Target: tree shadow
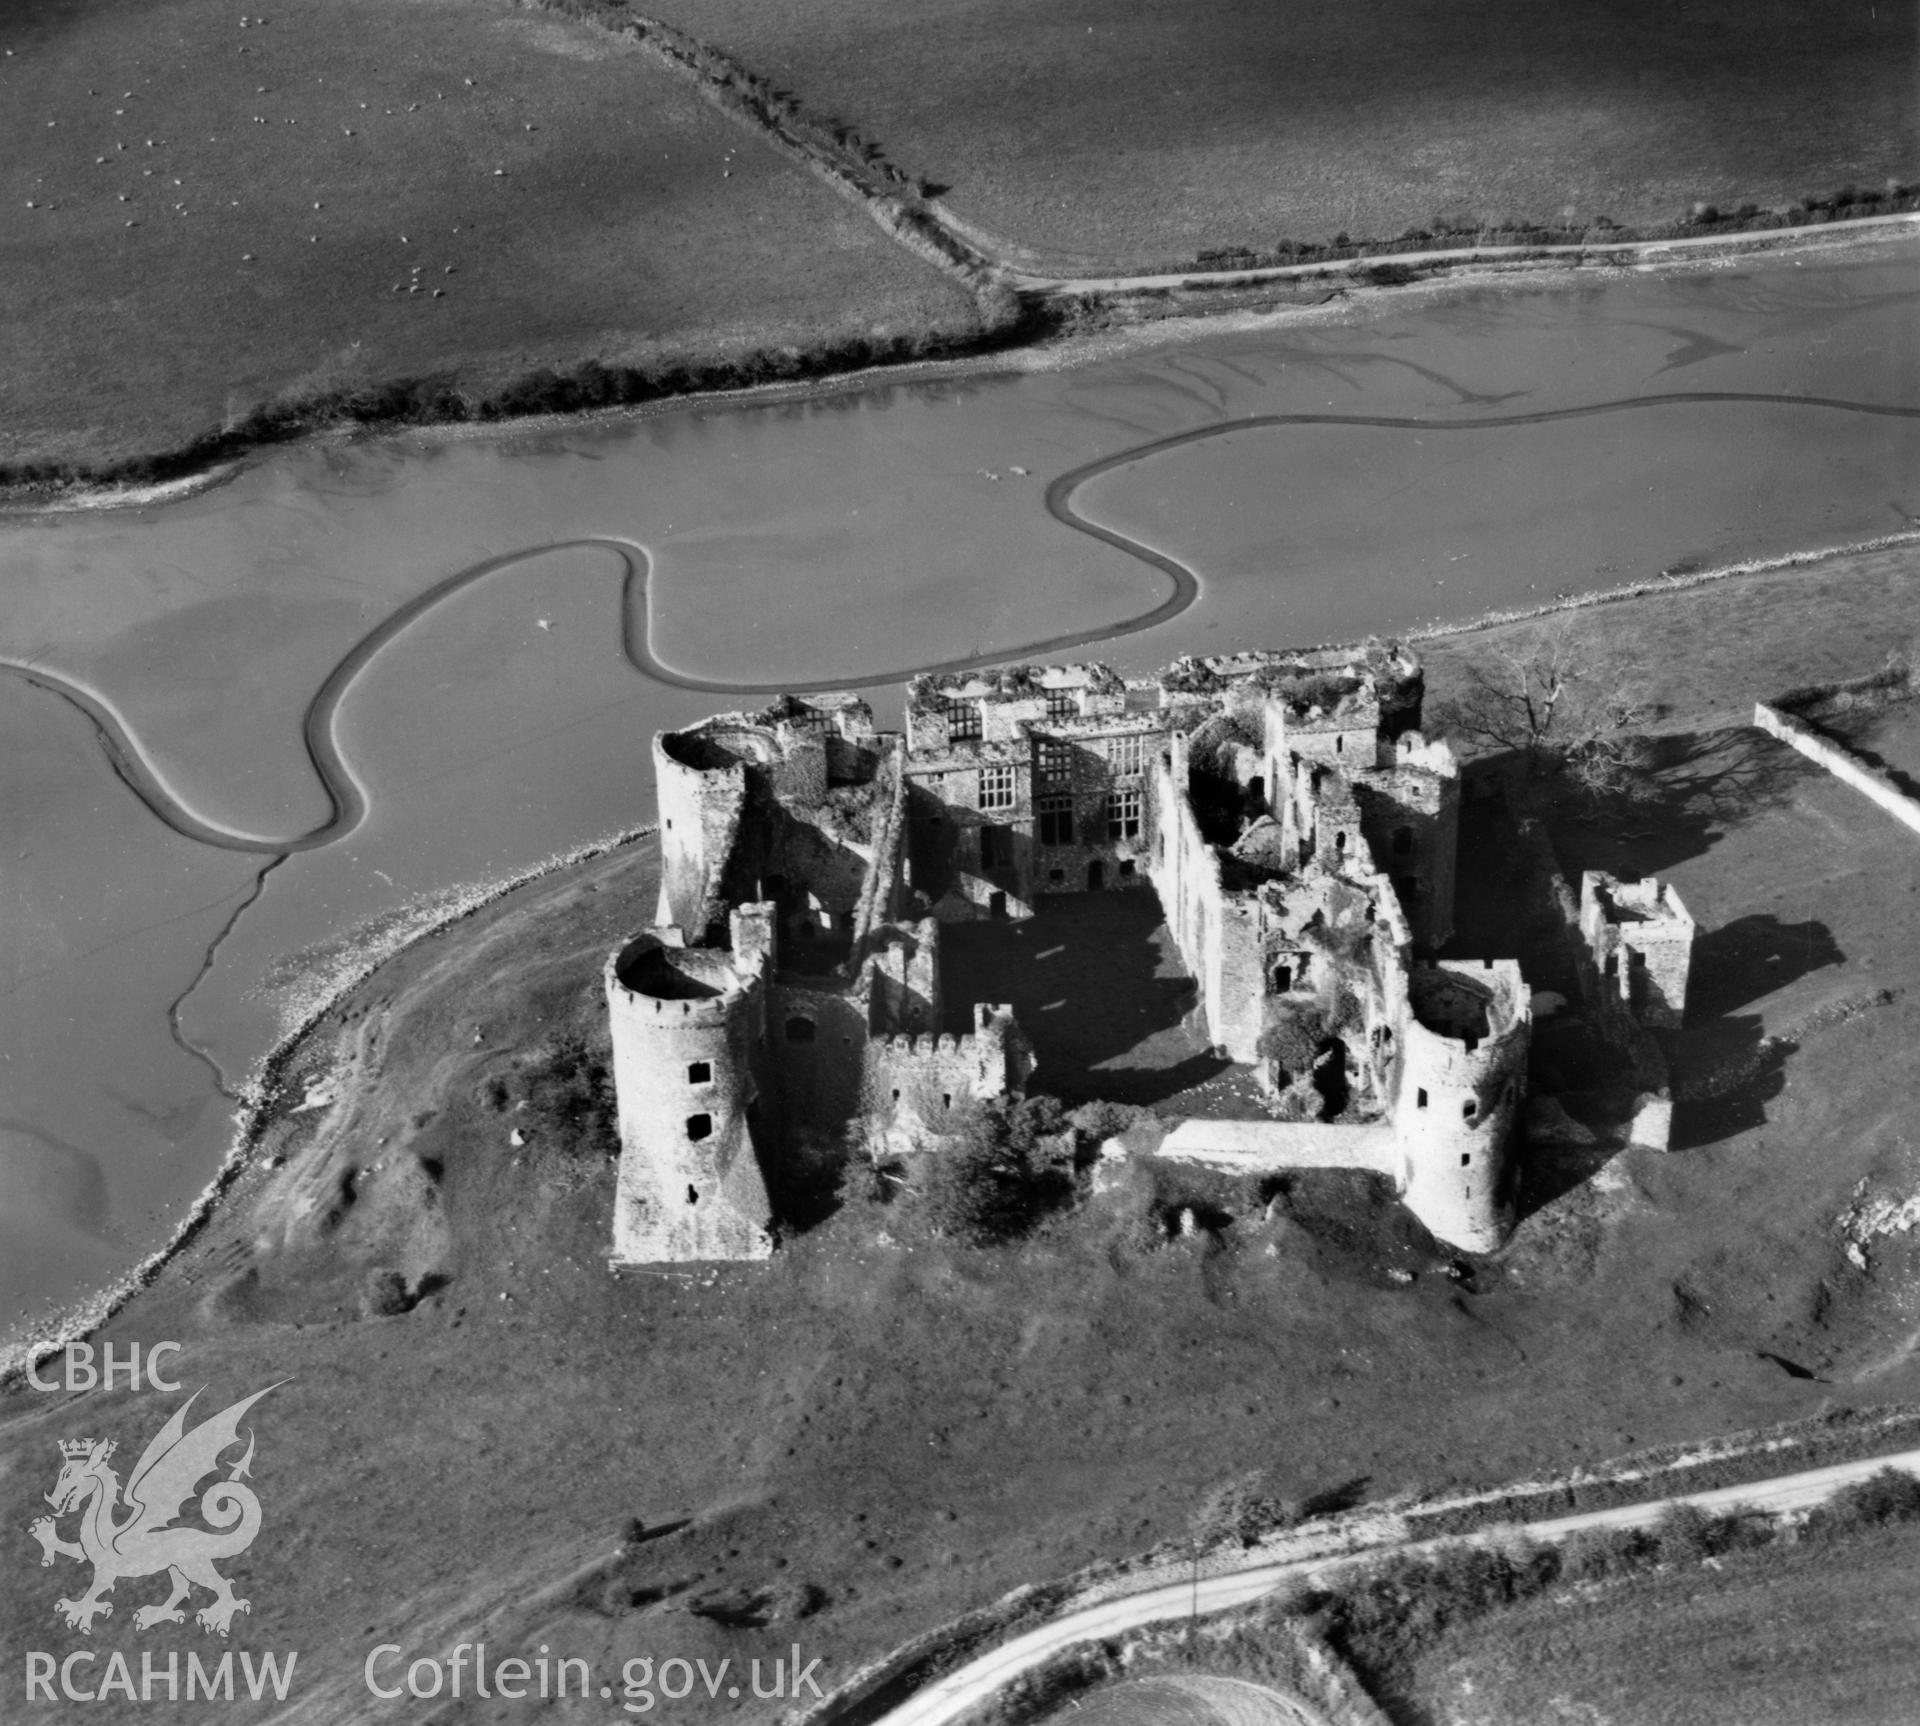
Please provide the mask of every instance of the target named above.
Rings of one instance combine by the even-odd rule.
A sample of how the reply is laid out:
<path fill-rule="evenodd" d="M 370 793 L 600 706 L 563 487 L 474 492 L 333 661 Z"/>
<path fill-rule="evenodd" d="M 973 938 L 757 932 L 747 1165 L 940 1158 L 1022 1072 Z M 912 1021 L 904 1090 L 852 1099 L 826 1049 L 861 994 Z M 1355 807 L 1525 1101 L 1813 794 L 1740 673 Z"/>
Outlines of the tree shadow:
<path fill-rule="evenodd" d="M 1790 798 L 1796 783 L 1819 772 L 1795 752 L 1752 727 L 1649 737 L 1647 758 L 1630 782 L 1607 792 L 1591 792 L 1557 779 L 1535 787 L 1534 794 L 1573 885 L 1587 868 L 1628 876 L 1664 873 L 1678 863 L 1705 854 L 1731 828 Z"/>
<path fill-rule="evenodd" d="M 1801 780 L 1818 772 L 1794 752 L 1750 727 L 1651 738 L 1643 771 L 1631 785 L 1600 795 L 1557 781 L 1530 788 L 1570 888 L 1590 868 L 1629 878 L 1667 874 L 1676 864 L 1706 854 L 1729 830 L 1790 799 Z M 1827 925 L 1815 919 L 1788 923 L 1771 914 L 1752 914 L 1696 935 L 1689 984 L 1686 1028 L 1660 1037 L 1676 1073 L 1673 1150 L 1701 1148 L 1765 1124 L 1767 1104 L 1782 1090 L 1792 1044 L 1766 1035 L 1761 1016 L 1738 1011 L 1809 974 L 1846 960 Z M 1621 1078 L 1603 1047 L 1583 1048 L 1578 1000 L 1564 1030 L 1556 1019 L 1536 1027 L 1535 1069 L 1546 1090 L 1588 1095 L 1579 1117 L 1602 1130 L 1625 1125 L 1625 1100 L 1604 1093 Z M 1525 1216 L 1595 1175 L 1615 1150 L 1596 1146 L 1539 1146 L 1529 1150 L 1516 1203 Z M 1517 918 L 1508 906 L 1508 936 L 1535 986 L 1558 988 L 1568 939 L 1557 918 Z M 1480 769 L 1496 784 L 1502 767 L 1495 760 Z"/>

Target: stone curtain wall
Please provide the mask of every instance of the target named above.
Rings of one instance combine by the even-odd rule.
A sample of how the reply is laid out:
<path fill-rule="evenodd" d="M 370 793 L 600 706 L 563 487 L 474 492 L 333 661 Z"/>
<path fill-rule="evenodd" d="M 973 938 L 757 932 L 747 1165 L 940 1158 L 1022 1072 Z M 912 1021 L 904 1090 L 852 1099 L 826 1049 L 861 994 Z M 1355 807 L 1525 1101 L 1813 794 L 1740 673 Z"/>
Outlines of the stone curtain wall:
<path fill-rule="evenodd" d="M 1885 774 L 1856 758 L 1843 746 L 1817 732 L 1803 722 L 1764 703 L 1756 703 L 1754 723 L 1760 729 L 1793 748 L 1857 790 L 1914 832 L 1920 832 L 1920 801 L 1901 792 Z"/>
<path fill-rule="evenodd" d="M 1179 1121 L 1157 1148 L 1160 1157 L 1201 1163 L 1239 1173 L 1268 1173 L 1305 1168 L 1337 1168 L 1371 1170 L 1397 1176 L 1399 1160 L 1393 1127 L 1383 1123 L 1350 1125 L 1337 1123 L 1191 1119 Z"/>

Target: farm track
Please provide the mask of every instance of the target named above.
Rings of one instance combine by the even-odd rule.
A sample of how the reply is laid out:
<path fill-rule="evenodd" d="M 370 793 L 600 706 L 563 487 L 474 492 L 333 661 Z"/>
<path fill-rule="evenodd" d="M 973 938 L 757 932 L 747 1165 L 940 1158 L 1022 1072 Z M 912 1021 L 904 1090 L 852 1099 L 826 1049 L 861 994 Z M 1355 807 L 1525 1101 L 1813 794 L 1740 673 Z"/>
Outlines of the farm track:
<path fill-rule="evenodd" d="M 832 1700 L 812 1716 L 810 1726 L 857 1718 L 866 1726 L 948 1726 L 983 1706 L 1009 1683 L 1078 1645 L 1108 1639 L 1153 1624 L 1253 1606 L 1289 1584 L 1330 1581 L 1388 1557 L 1422 1557 L 1464 1545 L 1497 1546 L 1519 1538 L 1554 1544 L 1587 1532 L 1651 1527 L 1676 1506 L 1689 1505 L 1711 1514 L 1726 1514 L 1737 1508 L 1783 1514 L 1805 1512 L 1842 1489 L 1889 1467 L 1920 1475 L 1920 1450 L 1909 1450 L 1736 1485 L 1534 1522 L 1496 1524 L 1475 1533 L 1423 1540 L 1388 1539 L 1335 1555 L 1256 1563 L 1195 1580 L 1166 1584 L 1073 1611 L 982 1654 L 884 1713 L 870 1714 L 855 1701 L 843 1706 Z"/>

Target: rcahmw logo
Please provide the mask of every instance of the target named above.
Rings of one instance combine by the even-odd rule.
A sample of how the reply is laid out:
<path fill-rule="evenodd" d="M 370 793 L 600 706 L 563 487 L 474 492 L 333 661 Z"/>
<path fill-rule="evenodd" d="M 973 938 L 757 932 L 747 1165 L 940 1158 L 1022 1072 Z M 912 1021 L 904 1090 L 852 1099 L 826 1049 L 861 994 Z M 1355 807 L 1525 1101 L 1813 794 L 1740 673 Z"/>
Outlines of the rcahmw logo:
<path fill-rule="evenodd" d="M 35 1519 L 27 1530 L 40 1547 L 43 1567 L 65 1557 L 93 1566 L 92 1581 L 83 1593 L 55 1600 L 54 1614 L 66 1626 L 88 1636 L 114 1609 L 107 1597 L 119 1580 L 166 1574 L 171 1590 L 164 1599 L 137 1607 L 131 1618 L 137 1632 L 186 1621 L 183 1607 L 197 1586 L 213 1596 L 193 1614 L 199 1629 L 225 1637 L 236 1614 L 252 1610 L 215 1566 L 249 1549 L 262 1526 L 261 1504 L 248 1480 L 256 1439 L 249 1425 L 242 1454 L 224 1465 L 222 1459 L 242 1441 L 242 1421 L 254 1404 L 279 1385 L 269 1385 L 188 1428 L 187 1417 L 201 1390 L 177 1407 L 144 1448 L 122 1488 L 112 1438 L 72 1437 L 60 1441 L 61 1469 L 47 1500 L 54 1514 Z M 41 1650 L 27 1653 L 27 1700 L 76 1700 L 155 1700 L 157 1691 L 176 1701 L 183 1681 L 187 1698 L 234 1698 L 234 1656 L 226 1655 L 212 1666 L 189 1654 L 183 1671 L 177 1654 L 142 1653 L 137 1680 L 125 1654 L 98 1655 L 85 1648 L 59 1657 Z M 245 1688 L 254 1696 L 285 1697 L 298 1655 L 240 1655 Z M 62 1538 L 58 1520 L 76 1514 L 76 1540 Z M 196 1496 L 200 1483 L 225 1467 L 225 1474 Z"/>

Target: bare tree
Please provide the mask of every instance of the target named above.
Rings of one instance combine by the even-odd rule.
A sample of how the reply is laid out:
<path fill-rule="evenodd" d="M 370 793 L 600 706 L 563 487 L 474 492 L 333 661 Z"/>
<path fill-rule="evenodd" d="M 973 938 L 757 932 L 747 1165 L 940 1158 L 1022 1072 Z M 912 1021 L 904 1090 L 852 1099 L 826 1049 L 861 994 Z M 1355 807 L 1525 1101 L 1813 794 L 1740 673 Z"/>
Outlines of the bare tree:
<path fill-rule="evenodd" d="M 1479 749 L 1510 755 L 1529 777 L 1560 777 L 1592 795 L 1634 796 L 1646 789 L 1643 775 L 1653 751 L 1643 729 L 1661 710 L 1638 686 L 1634 669 L 1563 619 L 1467 663 L 1458 693 L 1434 705 L 1436 729 L 1451 729 Z"/>

